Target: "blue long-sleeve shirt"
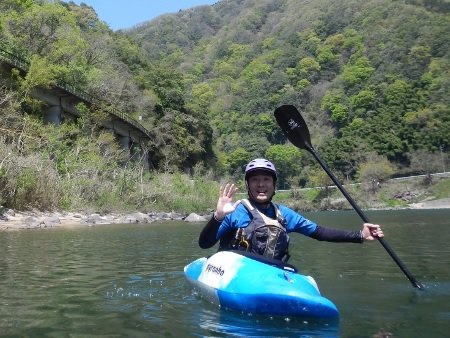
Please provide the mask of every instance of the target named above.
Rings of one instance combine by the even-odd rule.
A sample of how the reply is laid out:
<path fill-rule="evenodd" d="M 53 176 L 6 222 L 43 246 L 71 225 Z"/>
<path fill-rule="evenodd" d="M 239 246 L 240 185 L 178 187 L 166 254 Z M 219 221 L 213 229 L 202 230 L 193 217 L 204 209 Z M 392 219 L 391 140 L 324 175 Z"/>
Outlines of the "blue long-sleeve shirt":
<path fill-rule="evenodd" d="M 347 242 L 362 243 L 363 240 L 361 231 L 350 231 L 328 228 L 320 226 L 284 205 L 277 205 L 286 223 L 286 232 L 296 232 L 321 241 L 338 242 Z M 206 225 L 200 234 L 199 239 L 199 246 L 205 249 L 210 248 L 216 244 L 220 239 L 220 248 L 225 249 L 228 245 L 230 238 L 238 228 L 242 228 L 248 226 L 252 219 L 251 213 L 247 210 L 243 204 L 239 204 L 235 211 L 225 217 L 222 221 L 218 221 L 213 217 Z M 258 209 L 268 216 L 275 219 L 276 209 L 272 206 L 267 209 Z"/>
<path fill-rule="evenodd" d="M 286 223 L 286 232 L 297 232 L 307 236 L 313 235 L 317 227 L 317 224 L 305 218 L 291 209 L 283 205 L 278 205 L 279 209 Z M 216 235 L 216 240 L 218 240 L 225 234 L 238 229 L 239 228 L 243 228 L 248 226 L 252 219 L 252 217 L 250 213 L 242 203 L 239 204 L 234 212 L 226 216 L 222 221 Z M 275 218 L 276 214 L 275 208 L 272 206 L 267 209 L 258 209 L 270 218 Z"/>

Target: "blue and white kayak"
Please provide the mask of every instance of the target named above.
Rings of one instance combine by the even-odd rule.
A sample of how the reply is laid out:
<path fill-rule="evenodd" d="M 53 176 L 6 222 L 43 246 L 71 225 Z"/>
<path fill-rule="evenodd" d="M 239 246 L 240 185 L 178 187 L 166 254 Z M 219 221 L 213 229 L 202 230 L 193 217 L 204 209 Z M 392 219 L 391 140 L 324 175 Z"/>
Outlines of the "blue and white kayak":
<path fill-rule="evenodd" d="M 277 267 L 269 263 L 278 261 L 269 260 L 263 257 L 239 251 L 220 251 L 208 258 L 200 258 L 185 266 L 184 271 L 187 280 L 197 288 L 203 297 L 212 302 L 218 304 L 222 307 L 245 312 L 274 315 L 326 318 L 333 318 L 339 315 L 338 309 L 331 301 L 321 295 L 315 280 L 311 277 L 298 274 L 293 265 L 276 263 Z"/>

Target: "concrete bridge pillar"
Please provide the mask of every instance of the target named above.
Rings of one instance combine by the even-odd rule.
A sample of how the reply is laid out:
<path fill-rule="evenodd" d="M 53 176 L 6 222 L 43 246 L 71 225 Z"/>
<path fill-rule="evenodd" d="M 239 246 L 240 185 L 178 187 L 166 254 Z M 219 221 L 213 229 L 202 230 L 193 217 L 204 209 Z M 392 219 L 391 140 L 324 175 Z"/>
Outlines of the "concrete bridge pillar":
<path fill-rule="evenodd" d="M 44 112 L 44 123 L 59 125 L 61 124 L 62 116 L 62 107 L 58 105 L 59 106 L 51 106 L 45 111 Z"/>
<path fill-rule="evenodd" d="M 129 150 L 130 150 L 132 145 L 132 141 L 130 137 L 128 136 L 119 136 L 119 143 L 122 148 L 122 149 Z"/>
<path fill-rule="evenodd" d="M 133 161 L 140 163 L 145 168 L 143 169 L 148 169 L 150 168 L 149 155 L 148 151 L 144 149 L 140 146 L 138 144 L 134 143 L 131 148 L 132 157 Z"/>

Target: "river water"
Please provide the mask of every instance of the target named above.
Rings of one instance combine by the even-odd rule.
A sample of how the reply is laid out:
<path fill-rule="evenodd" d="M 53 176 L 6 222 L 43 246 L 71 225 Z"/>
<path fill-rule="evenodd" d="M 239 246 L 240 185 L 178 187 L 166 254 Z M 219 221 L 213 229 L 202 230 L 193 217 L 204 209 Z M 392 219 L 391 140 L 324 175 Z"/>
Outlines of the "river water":
<path fill-rule="evenodd" d="M 292 235 L 290 263 L 296 265 L 302 274 L 310 275 L 315 278 L 323 295 L 332 300 L 340 310 L 340 318 L 334 321 L 320 321 L 301 318 L 281 318 L 239 313 L 219 308 L 202 299 L 193 291 L 184 278 L 183 267 L 194 259 L 214 253 L 215 249 L 202 250 L 197 247 L 197 236 L 203 225 L 180 222 L 169 222 L 133 225 L 114 225 L 80 228 L 9 232 L 0 232 L 0 337 L 262 337 L 449 337 L 450 331 L 450 210 L 404 210 L 368 212 L 369 219 L 383 225 L 387 241 L 411 272 L 425 287 L 425 292 L 415 289 L 378 242 L 360 245 L 319 242 L 297 234 Z M 304 215 L 320 224 L 347 229 L 358 229 L 361 222 L 353 211 L 313 213 Z"/>

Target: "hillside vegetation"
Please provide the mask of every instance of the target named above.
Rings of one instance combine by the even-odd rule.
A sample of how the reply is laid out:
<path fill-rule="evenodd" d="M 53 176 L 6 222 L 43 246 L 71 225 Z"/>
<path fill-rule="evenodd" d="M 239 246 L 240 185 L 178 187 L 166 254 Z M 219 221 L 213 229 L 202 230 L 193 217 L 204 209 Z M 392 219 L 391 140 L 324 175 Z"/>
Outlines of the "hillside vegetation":
<path fill-rule="evenodd" d="M 448 151 L 450 143 L 450 7 L 446 1 L 366 1 L 226 0 L 158 18 L 125 31 L 114 32 L 98 18 L 93 8 L 64 1 L 4 0 L 0 3 L 0 49 L 27 61 L 30 69 L 26 76 L 17 71 L 1 74 L 0 107 L 0 205 L 17 208 L 93 208 L 107 210 L 122 208 L 169 209 L 186 211 L 203 210 L 213 206 L 217 189 L 215 181 L 230 179 L 241 180 L 242 166 L 254 157 L 267 157 L 277 164 L 280 174 L 279 188 L 323 186 L 331 183 L 311 157 L 288 143 L 272 116 L 274 109 L 282 104 L 292 104 L 302 111 L 311 131 L 313 144 L 333 171 L 345 181 L 382 182 L 394 176 L 445 171 L 448 166 Z M 83 117 L 57 127 L 42 124 L 43 103 L 31 97 L 35 87 L 50 87 L 62 80 L 82 88 L 101 100 L 139 120 L 154 136 L 149 144 L 152 172 L 144 171 L 139 160 L 128 158 L 113 136 L 100 128 L 101 107 L 79 107 Z"/>
<path fill-rule="evenodd" d="M 424 152 L 436 154 L 434 163 L 438 162 L 440 149 L 447 151 L 450 139 L 449 82 L 450 60 L 450 18 L 447 3 L 437 1 L 424 3 L 411 1 L 317 1 L 279 0 L 249 1 L 226 1 L 163 17 L 127 31 L 127 35 L 135 40 L 150 59 L 166 63 L 183 73 L 187 105 L 193 110 L 203 112 L 209 116 L 215 137 L 214 149 L 218 160 L 217 166 L 223 173 L 240 174 L 242 165 L 251 157 L 265 156 L 276 160 L 282 169 L 282 177 L 294 184 L 312 180 L 316 169 L 309 156 L 288 147 L 272 117 L 273 110 L 281 104 L 293 104 L 303 111 L 311 130 L 314 143 L 330 166 L 346 177 L 356 178 L 364 162 L 382 162 L 393 166 L 393 171 L 413 172 L 423 169 L 410 166 Z"/>

